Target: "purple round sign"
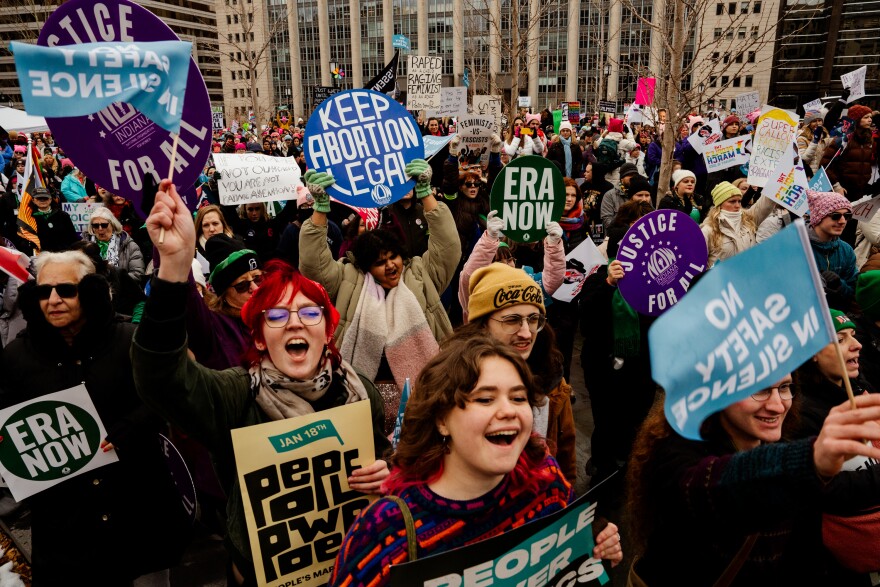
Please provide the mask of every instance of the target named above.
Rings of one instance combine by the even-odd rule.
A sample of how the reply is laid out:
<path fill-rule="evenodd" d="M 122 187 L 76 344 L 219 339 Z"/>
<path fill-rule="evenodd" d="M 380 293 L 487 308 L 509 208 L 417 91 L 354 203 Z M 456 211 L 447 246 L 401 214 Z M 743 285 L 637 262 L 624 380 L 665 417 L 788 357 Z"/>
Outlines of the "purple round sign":
<path fill-rule="evenodd" d="M 708 255 L 705 239 L 699 227 L 690 216 L 677 210 L 664 209 L 649 213 L 634 223 L 621 241 L 616 259 L 623 264 L 626 276 L 617 283 L 621 296 L 638 312 L 645 315 L 658 316 L 667 310 L 685 295 L 693 278 L 706 270 Z"/>
<path fill-rule="evenodd" d="M 57 142 L 81 170 L 96 183 L 139 204 L 141 200 L 144 175 L 150 173 L 158 181 L 168 176 L 174 136 L 127 103 L 115 103 L 93 115 L 61 118 L 47 118 L 47 122 Z M 128 0 L 72 0 L 63 4 L 50 15 L 39 36 L 38 45 L 57 46 L 97 42 L 142 42 L 179 40 L 178 36 L 159 18 L 146 9 Z M 191 208 L 195 207 L 194 184 L 210 154 L 212 121 L 209 95 L 197 64 L 191 58 L 173 178 L 175 184 Z"/>

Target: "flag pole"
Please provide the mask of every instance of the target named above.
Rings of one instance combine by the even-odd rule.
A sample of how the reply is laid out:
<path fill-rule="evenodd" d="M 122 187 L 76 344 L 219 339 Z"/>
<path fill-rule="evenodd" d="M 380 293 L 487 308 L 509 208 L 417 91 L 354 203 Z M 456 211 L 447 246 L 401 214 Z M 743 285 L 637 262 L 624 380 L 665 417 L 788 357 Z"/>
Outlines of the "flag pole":
<path fill-rule="evenodd" d="M 170 165 L 168 175 L 169 182 L 172 179 L 175 167 L 175 162 L 178 144 L 179 137 L 179 133 L 172 133 L 174 137 L 170 161 Z M 160 233 L 158 243 L 160 245 L 164 244 L 165 232 L 164 227 L 160 227 Z"/>
<path fill-rule="evenodd" d="M 840 345 L 839 341 L 835 340 L 834 344 L 837 356 L 841 367 L 844 384 L 850 404 L 851 409 L 855 410 L 857 408 L 851 383 L 846 370 L 846 365 Z"/>

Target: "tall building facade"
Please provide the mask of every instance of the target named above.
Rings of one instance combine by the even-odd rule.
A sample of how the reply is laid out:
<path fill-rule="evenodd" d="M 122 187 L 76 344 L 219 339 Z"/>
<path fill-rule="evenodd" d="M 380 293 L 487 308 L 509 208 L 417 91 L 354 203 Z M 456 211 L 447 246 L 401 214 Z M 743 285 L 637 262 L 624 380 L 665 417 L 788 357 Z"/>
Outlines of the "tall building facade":
<path fill-rule="evenodd" d="M 215 12 L 215 0 L 139 0 L 138 3 L 158 16 L 183 40 L 193 42 L 193 55 L 204 78 L 212 105 L 219 106 L 224 103 L 223 83 L 221 73 L 217 26 Z M 23 109 L 13 57 L 8 49 L 8 41 L 36 42 L 42 27 L 51 13 L 62 4 L 62 0 L 17 0 L 13 2 L 0 2 L 0 37 L 3 41 L 0 51 L 0 105 Z"/>
<path fill-rule="evenodd" d="M 855 0 L 781 0 L 783 13 L 774 65 L 770 83 L 771 93 L 794 107 L 817 98 L 833 98 L 840 95 L 841 87 L 840 76 L 866 65 L 866 98 L 862 101 L 876 109 L 880 104 L 880 3 Z"/>

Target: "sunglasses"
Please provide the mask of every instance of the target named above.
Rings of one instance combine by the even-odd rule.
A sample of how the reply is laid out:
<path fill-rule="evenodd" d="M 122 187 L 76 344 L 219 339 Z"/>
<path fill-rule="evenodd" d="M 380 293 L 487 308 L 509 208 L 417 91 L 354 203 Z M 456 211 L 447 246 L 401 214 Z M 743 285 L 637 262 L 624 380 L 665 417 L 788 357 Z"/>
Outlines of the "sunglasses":
<path fill-rule="evenodd" d="M 269 327 L 278 328 L 285 327 L 289 322 L 291 315 L 296 314 L 301 322 L 305 326 L 311 326 L 319 324 L 323 320 L 324 312 L 324 307 L 316 305 L 307 305 L 299 308 L 295 311 L 282 307 L 271 308 L 263 311 L 266 323 Z"/>
<path fill-rule="evenodd" d="M 464 185 L 469 188 L 477 187 L 481 184 L 478 182 L 465 182 Z"/>
<path fill-rule="evenodd" d="M 48 300 L 51 296 L 53 289 L 62 299 L 69 299 L 77 297 L 78 293 L 78 288 L 77 284 L 69 283 L 62 283 L 53 285 L 47 284 L 35 286 L 34 291 L 38 300 Z"/>
<path fill-rule="evenodd" d="M 839 221 L 841 218 L 845 218 L 848 221 L 852 219 L 853 213 L 844 213 L 834 212 L 827 215 L 831 220 L 835 222 Z"/>
<path fill-rule="evenodd" d="M 263 279 L 262 275 L 255 275 L 252 279 L 248 279 L 231 285 L 231 286 L 237 293 L 241 294 L 245 293 L 250 290 L 251 282 L 259 286 Z"/>
<path fill-rule="evenodd" d="M 92 223 L 91 226 L 92 229 L 105 229 L 109 227 L 111 225 L 108 223 Z"/>

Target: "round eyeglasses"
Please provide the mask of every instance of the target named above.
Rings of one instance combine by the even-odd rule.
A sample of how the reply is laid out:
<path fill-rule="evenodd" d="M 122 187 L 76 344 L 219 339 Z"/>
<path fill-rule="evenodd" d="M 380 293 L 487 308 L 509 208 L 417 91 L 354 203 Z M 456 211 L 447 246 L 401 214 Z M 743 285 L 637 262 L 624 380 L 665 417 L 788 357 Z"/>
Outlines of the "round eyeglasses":
<path fill-rule="evenodd" d="M 502 318 L 490 318 L 493 320 L 500 323 L 503 331 L 508 334 L 513 334 L 520 330 L 523 323 L 526 323 L 530 331 L 533 333 L 540 331 L 546 324 L 546 316 L 536 313 L 530 315 L 524 316 L 513 314 L 505 316 Z"/>
<path fill-rule="evenodd" d="M 304 326 L 311 326 L 319 324 L 323 320 L 324 314 L 324 307 L 316 305 L 303 306 L 294 311 L 288 308 L 282 307 L 271 308 L 263 311 L 264 318 L 267 325 L 274 328 L 286 327 L 289 322 L 291 315 L 296 314 L 301 322 Z"/>

